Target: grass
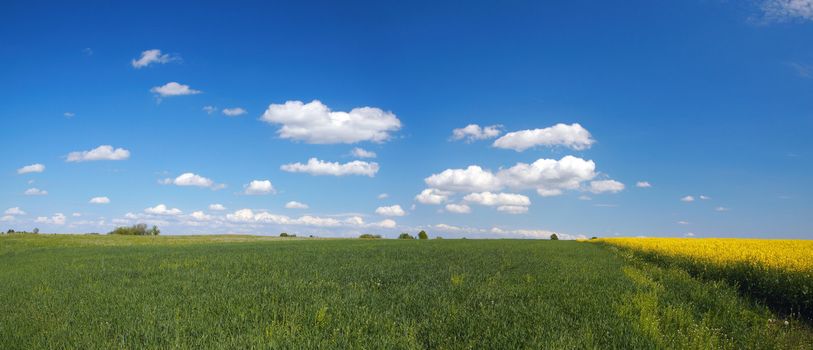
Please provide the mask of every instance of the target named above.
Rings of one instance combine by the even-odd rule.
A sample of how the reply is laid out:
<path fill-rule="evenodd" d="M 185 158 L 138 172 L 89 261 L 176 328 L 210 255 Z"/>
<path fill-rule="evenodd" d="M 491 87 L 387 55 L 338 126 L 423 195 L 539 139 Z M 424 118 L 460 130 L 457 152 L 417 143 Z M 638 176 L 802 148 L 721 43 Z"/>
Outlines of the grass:
<path fill-rule="evenodd" d="M 739 296 L 735 287 L 722 282 L 696 280 L 682 269 L 660 267 L 606 246 L 567 241 L 493 240 L 339 240 L 266 238 L 246 236 L 182 237 L 146 237 L 12 235 L 0 237 L 0 346 L 5 349 L 66 348 L 573 348 L 804 349 L 813 347 L 813 334 L 808 326 L 790 319 L 787 325 L 768 309 Z"/>

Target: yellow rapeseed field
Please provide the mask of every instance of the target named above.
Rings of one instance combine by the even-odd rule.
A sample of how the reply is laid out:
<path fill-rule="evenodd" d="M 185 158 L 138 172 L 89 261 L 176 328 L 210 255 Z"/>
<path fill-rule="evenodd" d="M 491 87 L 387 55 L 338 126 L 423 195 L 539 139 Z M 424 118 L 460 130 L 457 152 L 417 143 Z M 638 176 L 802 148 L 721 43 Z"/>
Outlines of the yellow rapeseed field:
<path fill-rule="evenodd" d="M 701 277 L 726 280 L 735 284 L 743 291 L 768 304 L 805 317 L 813 317 L 813 240 L 718 239 L 676 238 L 608 238 L 594 241 L 629 250 L 650 261 L 686 269 L 690 273 Z"/>

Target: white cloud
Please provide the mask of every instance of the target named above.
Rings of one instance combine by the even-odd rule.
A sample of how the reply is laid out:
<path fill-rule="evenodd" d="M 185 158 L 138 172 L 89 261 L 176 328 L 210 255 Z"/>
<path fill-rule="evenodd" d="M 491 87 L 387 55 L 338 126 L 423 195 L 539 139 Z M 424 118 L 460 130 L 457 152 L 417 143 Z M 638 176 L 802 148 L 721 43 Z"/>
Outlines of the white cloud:
<path fill-rule="evenodd" d="M 157 86 L 150 89 L 151 92 L 161 96 L 161 97 L 178 96 L 198 94 L 202 92 L 202 91 L 191 89 L 189 85 L 180 84 L 176 82 L 169 82 L 162 86 Z"/>
<path fill-rule="evenodd" d="M 434 228 L 443 231 L 452 232 L 456 232 L 461 231 L 464 229 L 462 228 L 457 226 L 445 224 L 441 223 L 442 224 L 438 224 L 434 225 Z"/>
<path fill-rule="evenodd" d="M 82 215 L 82 214 L 78 212 L 76 212 L 72 213 L 72 216 L 75 217 L 81 217 Z"/>
<path fill-rule="evenodd" d="M 168 208 L 165 204 L 160 204 L 153 207 L 144 209 L 144 212 L 148 214 L 158 215 L 171 216 L 176 216 L 182 214 L 182 211 L 176 208 Z"/>
<path fill-rule="evenodd" d="M 379 222 L 373 224 L 373 226 L 378 227 L 392 229 L 390 228 L 394 228 L 398 225 L 397 224 L 394 220 L 388 219 L 386 219 Z"/>
<path fill-rule="evenodd" d="M 55 213 L 54 215 L 49 218 L 50 217 L 41 216 L 36 218 L 35 222 L 40 223 L 50 224 L 57 225 L 64 225 L 66 222 L 66 217 L 64 214 L 60 213 Z"/>
<path fill-rule="evenodd" d="M 560 240 L 586 239 L 587 237 L 581 234 L 574 235 L 570 234 L 556 232 L 547 230 L 531 229 L 526 229 L 504 230 L 496 228 L 496 230 L 492 229 L 492 233 L 503 235 L 510 235 L 528 238 L 543 239 L 549 239 L 551 235 L 555 233 Z"/>
<path fill-rule="evenodd" d="M 10 215 L 5 215 L 1 217 L 0 216 L 0 221 L 4 222 L 13 221 L 15 220 L 15 217 Z"/>
<path fill-rule="evenodd" d="M 40 173 L 44 171 L 45 170 L 45 166 L 44 165 L 39 163 L 34 163 L 36 164 L 27 165 L 17 169 L 17 173 L 19 174 L 32 173 Z"/>
<path fill-rule="evenodd" d="M 75 113 L 71 112 L 64 112 L 63 115 L 64 116 L 69 119 L 75 116 Z"/>
<path fill-rule="evenodd" d="M 585 195 L 581 195 L 578 198 L 579 200 L 588 201 L 593 199 L 589 196 Z"/>
<path fill-rule="evenodd" d="M 636 187 L 641 188 L 649 188 L 653 186 L 649 183 L 650 182 L 645 181 L 639 181 L 636 183 Z"/>
<path fill-rule="evenodd" d="M 428 204 L 437 205 L 447 201 L 452 192 L 440 190 L 432 188 L 428 188 L 423 190 L 420 194 L 416 195 L 415 200 L 423 204 Z"/>
<path fill-rule="evenodd" d="M 8 208 L 4 213 L 4 214 L 9 215 L 25 215 L 26 213 L 18 207 L 11 207 L 13 208 Z"/>
<path fill-rule="evenodd" d="M 375 211 L 376 214 L 386 216 L 402 216 L 406 215 L 405 211 L 402 209 L 400 205 L 393 205 L 391 206 L 386 206 L 378 207 Z"/>
<path fill-rule="evenodd" d="M 678 221 L 677 223 L 681 225 L 687 225 L 690 223 L 687 221 Z"/>
<path fill-rule="evenodd" d="M 431 175 L 424 180 L 426 184 L 433 188 L 450 191 L 473 192 L 479 192 L 499 189 L 501 186 L 500 182 L 494 174 L 476 165 L 471 165 L 464 169 L 447 169 L 440 173 Z"/>
<path fill-rule="evenodd" d="M 371 151 L 366 150 L 358 147 L 355 147 L 351 152 L 351 153 L 354 157 L 363 158 L 376 158 L 376 153 Z"/>
<path fill-rule="evenodd" d="M 577 150 L 583 150 L 589 148 L 595 142 L 592 138 L 590 133 L 579 124 L 575 123 L 570 125 L 560 123 L 550 127 L 540 129 L 524 130 L 508 133 L 493 142 L 493 146 L 498 148 L 511 149 L 520 152 L 536 146 L 562 146 Z"/>
<path fill-rule="evenodd" d="M 210 115 L 216 111 L 217 111 L 217 107 L 211 106 L 212 105 L 207 105 L 202 108 L 203 111 Z"/>
<path fill-rule="evenodd" d="M 208 178 L 189 172 L 180 175 L 173 180 L 171 180 L 171 183 L 180 186 L 210 187 L 214 186 L 214 181 Z"/>
<path fill-rule="evenodd" d="M 730 210 L 729 208 L 725 207 L 717 207 L 716 206 L 715 211 L 721 212 L 725 212 Z"/>
<path fill-rule="evenodd" d="M 89 200 L 89 203 L 94 204 L 106 204 L 110 203 L 110 199 L 107 197 L 103 196 L 101 197 L 94 197 Z"/>
<path fill-rule="evenodd" d="M 167 63 L 172 61 L 178 59 L 177 57 L 169 54 L 162 54 L 159 49 L 150 49 L 142 52 L 139 59 L 133 59 L 131 62 L 132 66 L 137 69 L 148 66 L 153 63 Z"/>
<path fill-rule="evenodd" d="M 471 212 L 471 208 L 468 205 L 464 204 L 458 204 L 450 203 L 445 206 L 446 210 L 452 213 L 463 214 L 467 214 Z"/>
<path fill-rule="evenodd" d="M 528 206 L 508 205 L 497 206 L 497 211 L 504 212 L 510 214 L 520 214 L 527 213 L 528 209 Z"/>
<path fill-rule="evenodd" d="M 114 148 L 110 145 L 101 145 L 94 149 L 87 151 L 80 151 L 70 152 L 67 156 L 67 162 L 78 162 L 104 160 L 125 160 L 130 157 L 130 153 L 128 150 L 121 148 Z"/>
<path fill-rule="evenodd" d="M 221 204 L 214 203 L 216 204 L 210 204 L 208 208 L 213 211 L 221 211 L 226 210 L 226 207 Z"/>
<path fill-rule="evenodd" d="M 766 19 L 781 22 L 792 20 L 813 20 L 813 0 L 764 0 L 762 6 Z"/>
<path fill-rule="evenodd" d="M 189 216 L 198 221 L 210 221 L 212 218 L 212 216 L 206 214 L 202 211 L 196 211 L 189 214 L 191 215 Z"/>
<path fill-rule="evenodd" d="M 378 199 L 385 199 L 389 197 L 390 196 L 386 193 L 382 193 L 377 196 Z"/>
<path fill-rule="evenodd" d="M 687 233 L 683 236 L 690 237 L 694 237 L 695 235 L 694 233 L 690 232 Z"/>
<path fill-rule="evenodd" d="M 689 195 L 682 197 L 680 200 L 684 202 L 691 202 L 695 201 L 695 198 L 693 196 Z"/>
<path fill-rule="evenodd" d="M 559 160 L 551 159 L 539 159 L 532 164 L 518 163 L 510 168 L 502 170 L 497 174 L 502 184 L 508 187 L 520 189 L 535 188 L 541 196 L 551 196 L 561 194 L 563 190 L 573 190 L 578 189 L 581 183 L 591 180 L 596 176 L 595 163 L 591 160 L 586 160 L 568 155 Z"/>
<path fill-rule="evenodd" d="M 248 112 L 244 109 L 239 107 L 234 107 L 236 108 L 224 108 L 222 111 L 223 114 L 230 117 L 233 117 L 245 114 Z"/>
<path fill-rule="evenodd" d="M 320 160 L 316 158 L 310 158 L 306 164 L 298 163 L 286 164 L 281 166 L 282 170 L 288 172 L 301 172 L 313 175 L 330 175 L 334 176 L 357 175 L 362 175 L 372 177 L 378 172 L 379 166 L 377 162 L 354 161 L 342 164 L 335 162 L 328 162 Z"/>
<path fill-rule="evenodd" d="M 452 138 L 454 140 L 460 140 L 464 139 L 468 142 L 493 138 L 498 136 L 502 133 L 500 125 L 494 125 L 482 127 L 476 124 L 470 124 L 465 127 L 453 129 Z"/>
<path fill-rule="evenodd" d="M 320 227 L 355 227 L 360 228 L 367 227 L 394 228 L 396 225 L 395 221 L 389 219 L 374 223 L 366 224 L 362 218 L 358 216 L 352 216 L 344 220 L 338 220 L 334 218 L 326 218 L 307 215 L 296 218 L 271 213 L 264 211 L 255 211 L 251 209 L 241 209 L 226 215 L 226 219 L 231 222 L 238 223 L 261 224 L 296 225 Z"/>
<path fill-rule="evenodd" d="M 45 190 L 43 190 L 36 188 L 28 188 L 24 193 L 25 195 L 36 196 L 42 195 L 46 195 L 49 193 Z"/>
<path fill-rule="evenodd" d="M 529 198 L 525 195 L 509 193 L 499 193 L 484 192 L 480 193 L 473 193 L 466 195 L 463 199 L 468 202 L 488 206 L 529 206 L 531 203 Z"/>
<path fill-rule="evenodd" d="M 292 209 L 308 209 L 309 207 L 308 205 L 300 202 L 294 201 L 290 201 L 285 204 L 285 208 Z"/>
<path fill-rule="evenodd" d="M 318 99 L 306 104 L 300 101 L 288 101 L 283 104 L 271 104 L 261 117 L 261 121 L 283 125 L 278 131 L 279 136 L 286 139 L 298 140 L 313 144 L 323 144 L 354 143 L 364 141 L 381 142 L 388 141 L 391 137 L 390 133 L 400 129 L 401 123 L 395 114 L 373 107 L 364 107 L 354 108 L 350 112 L 332 111 Z"/>
<path fill-rule="evenodd" d="M 596 181 L 590 181 L 589 191 L 596 194 L 601 193 L 609 192 L 610 193 L 616 193 L 621 191 L 626 187 L 623 183 L 613 180 L 600 180 Z"/>
<path fill-rule="evenodd" d="M 245 191 L 244 189 L 244 194 L 251 195 L 261 195 L 277 193 L 276 192 L 270 180 L 253 180 L 248 184 L 244 185 Z"/>
<path fill-rule="evenodd" d="M 710 200 L 711 198 L 711 197 L 703 195 L 701 195 L 698 197 L 702 200 Z"/>

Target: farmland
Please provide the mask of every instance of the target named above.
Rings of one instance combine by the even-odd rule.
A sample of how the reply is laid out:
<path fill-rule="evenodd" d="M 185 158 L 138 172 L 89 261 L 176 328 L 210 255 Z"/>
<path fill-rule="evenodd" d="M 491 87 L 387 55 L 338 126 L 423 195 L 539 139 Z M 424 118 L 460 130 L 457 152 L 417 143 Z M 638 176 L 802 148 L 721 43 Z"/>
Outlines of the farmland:
<path fill-rule="evenodd" d="M 607 245 L 568 241 L 504 240 L 432 240 L 284 239 L 246 236 L 146 237 L 40 235 L 9 235 L 0 237 L 0 343 L 4 349 L 71 348 L 445 348 L 761 348 L 804 349 L 813 347 L 813 335 L 808 324 L 779 314 L 745 296 L 727 281 L 694 278 L 683 268 L 645 261 Z"/>

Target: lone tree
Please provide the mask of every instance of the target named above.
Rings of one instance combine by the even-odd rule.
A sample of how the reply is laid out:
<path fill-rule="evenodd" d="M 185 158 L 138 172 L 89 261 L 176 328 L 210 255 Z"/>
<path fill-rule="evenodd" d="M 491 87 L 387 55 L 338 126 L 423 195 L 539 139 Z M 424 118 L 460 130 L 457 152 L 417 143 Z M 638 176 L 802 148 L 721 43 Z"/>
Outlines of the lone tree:
<path fill-rule="evenodd" d="M 107 234 L 115 235 L 126 235 L 147 236 L 149 235 L 156 236 L 160 234 L 160 230 L 155 225 L 149 229 L 146 224 L 141 223 L 128 227 L 124 226 L 115 228 L 115 229 Z"/>
<path fill-rule="evenodd" d="M 551 240 L 559 240 L 558 236 L 554 233 L 555 234 L 551 234 L 550 239 Z"/>
<path fill-rule="evenodd" d="M 428 239 L 428 234 L 423 230 L 421 230 L 418 234 L 418 238 L 421 239 Z"/>
<path fill-rule="evenodd" d="M 398 239 L 415 239 L 414 237 L 407 233 L 401 233 L 398 237 Z"/>
<path fill-rule="evenodd" d="M 32 232 L 32 233 L 37 234 L 40 232 L 38 228 L 34 228 Z"/>

